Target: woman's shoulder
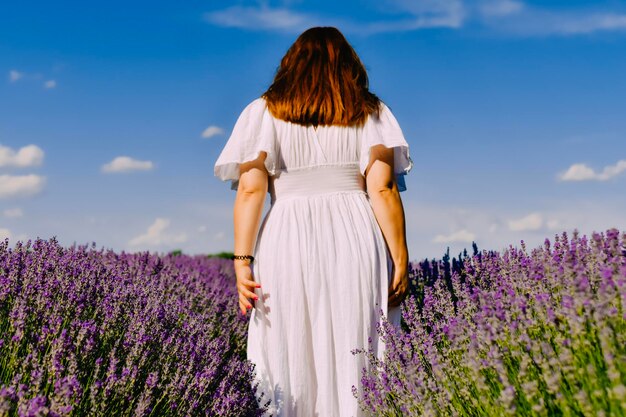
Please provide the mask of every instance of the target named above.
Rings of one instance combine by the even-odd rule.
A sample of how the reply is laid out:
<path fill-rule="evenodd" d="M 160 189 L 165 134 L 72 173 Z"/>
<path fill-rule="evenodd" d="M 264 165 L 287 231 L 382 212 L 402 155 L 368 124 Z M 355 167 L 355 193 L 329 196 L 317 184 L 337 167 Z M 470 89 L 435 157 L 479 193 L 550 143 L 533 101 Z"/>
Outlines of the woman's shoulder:
<path fill-rule="evenodd" d="M 382 100 L 379 100 L 378 105 L 377 111 L 374 111 L 370 113 L 368 118 L 367 121 L 371 120 L 378 121 L 379 121 L 392 115 L 390 107 Z"/>
<path fill-rule="evenodd" d="M 383 126 L 387 128 L 395 128 L 399 127 L 399 123 L 391 109 L 384 101 L 380 100 L 379 105 L 378 112 L 375 111 L 371 113 L 366 121 L 366 125 L 370 125 L 374 126 L 379 127 Z"/>
<path fill-rule="evenodd" d="M 246 105 L 242 111 L 242 114 L 248 116 L 257 116 L 263 113 L 267 108 L 267 104 L 266 100 L 262 97 L 258 97 L 249 102 Z"/>
<path fill-rule="evenodd" d="M 235 124 L 238 126 L 247 126 L 251 129 L 257 128 L 263 121 L 267 119 L 267 115 L 268 111 L 266 103 L 263 98 L 259 97 L 247 103 L 241 111 Z"/>

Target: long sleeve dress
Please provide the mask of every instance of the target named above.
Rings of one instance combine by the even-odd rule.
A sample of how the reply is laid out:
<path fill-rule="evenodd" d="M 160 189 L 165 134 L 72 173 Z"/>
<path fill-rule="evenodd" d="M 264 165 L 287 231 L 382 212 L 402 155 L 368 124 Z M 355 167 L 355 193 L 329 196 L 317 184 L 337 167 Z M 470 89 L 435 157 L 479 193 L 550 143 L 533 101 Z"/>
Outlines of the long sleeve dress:
<path fill-rule="evenodd" d="M 285 417 L 349 417 L 362 415 L 352 391 L 353 386 L 359 388 L 362 368 L 369 369 L 365 355 L 352 355 L 354 348 L 373 348 L 381 360 L 385 348 L 375 329 L 383 311 L 396 326 L 400 321 L 400 307 L 388 308 L 387 296 L 393 264 L 365 187 L 364 173 L 369 161 L 371 147 L 380 143 L 394 150 L 394 165 L 399 191 L 406 190 L 404 178 L 413 165 L 402 130 L 388 107 L 383 102 L 379 118 L 372 114 L 363 126 L 305 126 L 278 119 L 271 115 L 263 98 L 257 98 L 246 106 L 237 120 L 230 136 L 215 164 L 214 174 L 223 181 L 231 180 L 231 190 L 237 190 L 240 163 L 256 159 L 261 151 L 267 152 L 265 166 L 269 174 L 270 208 L 261 222 L 254 249 L 253 278 L 263 286 L 254 290 L 258 297 L 249 319 L 247 346 L 247 357 L 255 366 L 259 404 L 271 399 L 270 415 Z"/>

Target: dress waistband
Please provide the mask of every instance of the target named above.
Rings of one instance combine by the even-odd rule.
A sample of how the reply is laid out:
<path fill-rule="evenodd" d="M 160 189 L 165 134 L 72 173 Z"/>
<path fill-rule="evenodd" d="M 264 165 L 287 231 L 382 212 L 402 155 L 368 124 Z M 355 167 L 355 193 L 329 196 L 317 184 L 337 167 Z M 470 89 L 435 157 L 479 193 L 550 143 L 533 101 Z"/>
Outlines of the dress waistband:
<path fill-rule="evenodd" d="M 338 192 L 365 192 L 366 188 L 365 179 L 361 174 L 358 165 L 335 166 L 329 165 L 327 166 L 319 166 L 308 168 L 304 168 L 288 171 L 284 170 L 279 172 L 279 175 L 271 177 L 268 185 L 272 203 L 277 200 L 289 197 L 303 197 L 320 194 Z"/>

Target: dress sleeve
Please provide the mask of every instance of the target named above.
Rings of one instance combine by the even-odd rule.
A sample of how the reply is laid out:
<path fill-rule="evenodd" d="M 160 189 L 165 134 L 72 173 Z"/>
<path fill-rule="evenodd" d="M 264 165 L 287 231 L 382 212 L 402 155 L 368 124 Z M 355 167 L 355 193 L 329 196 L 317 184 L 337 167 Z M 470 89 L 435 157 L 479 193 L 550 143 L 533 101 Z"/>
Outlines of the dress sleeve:
<path fill-rule="evenodd" d="M 223 181 L 231 180 L 231 190 L 237 190 L 240 176 L 239 167 L 241 163 L 256 159 L 261 151 L 266 151 L 265 166 L 270 176 L 276 174 L 276 134 L 272 117 L 263 98 L 257 98 L 245 107 L 236 122 L 229 138 L 217 160 L 214 167 L 214 175 Z"/>
<path fill-rule="evenodd" d="M 410 171 L 413 166 L 413 162 L 410 156 L 409 150 L 409 146 L 395 117 L 387 106 L 382 102 L 379 118 L 374 114 L 370 115 L 364 126 L 361 144 L 360 155 L 360 171 L 364 176 L 370 157 L 371 147 L 380 144 L 394 149 L 394 171 L 399 192 L 406 191 L 406 185 L 403 177 Z"/>

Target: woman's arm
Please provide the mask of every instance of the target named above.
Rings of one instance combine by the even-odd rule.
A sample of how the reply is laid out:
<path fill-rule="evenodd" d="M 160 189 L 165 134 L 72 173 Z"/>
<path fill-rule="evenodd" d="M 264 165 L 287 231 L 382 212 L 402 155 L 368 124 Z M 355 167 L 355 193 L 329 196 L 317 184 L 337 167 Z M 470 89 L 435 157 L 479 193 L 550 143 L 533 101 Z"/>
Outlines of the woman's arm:
<path fill-rule="evenodd" d="M 268 173 L 263 162 L 268 155 L 262 151 L 257 159 L 240 164 L 240 177 L 234 205 L 234 253 L 238 255 L 252 254 L 254 247 L 266 197 L 268 182 Z M 253 280 L 251 265 L 249 261 L 236 259 L 234 265 L 239 296 L 239 308 L 245 316 L 247 309 L 253 307 L 249 299 L 258 299 L 253 289 L 261 286 Z"/>
<path fill-rule="evenodd" d="M 408 252 L 406 240 L 406 231 L 404 211 L 401 199 L 395 179 L 394 168 L 394 150 L 383 145 L 376 145 L 371 148 L 369 165 L 365 172 L 367 189 L 375 216 L 385 239 L 394 265 L 394 273 L 393 280 L 389 289 L 389 306 L 397 306 L 403 301 L 408 292 Z"/>

